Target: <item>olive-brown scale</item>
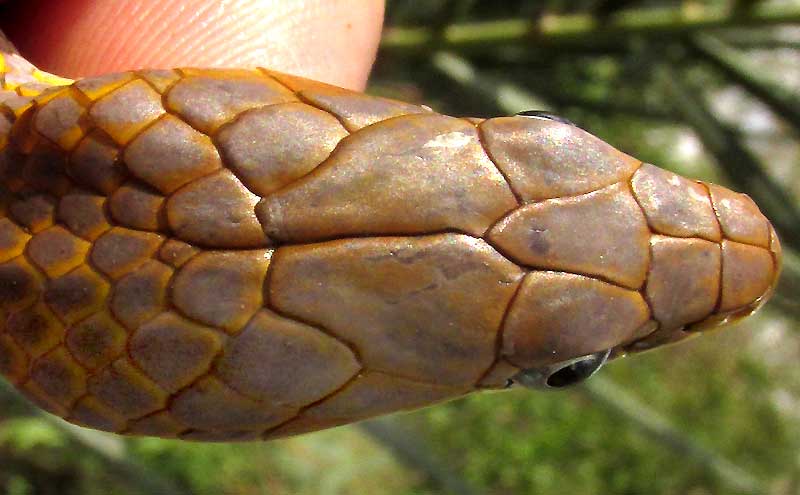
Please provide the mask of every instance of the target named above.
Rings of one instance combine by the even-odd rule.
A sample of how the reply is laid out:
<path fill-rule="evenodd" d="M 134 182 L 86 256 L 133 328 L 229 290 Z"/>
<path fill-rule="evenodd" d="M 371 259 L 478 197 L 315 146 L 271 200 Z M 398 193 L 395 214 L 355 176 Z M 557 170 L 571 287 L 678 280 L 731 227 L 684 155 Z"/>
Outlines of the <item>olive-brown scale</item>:
<path fill-rule="evenodd" d="M 201 440 L 245 440 L 292 435 L 431 404 L 487 388 L 504 388 L 532 370 L 555 370 L 579 357 L 611 350 L 613 356 L 670 343 L 750 313 L 765 301 L 779 273 L 780 251 L 775 231 L 749 198 L 717 186 L 689 180 L 631 158 L 575 126 L 543 118 L 461 119 L 440 115 L 425 107 L 369 96 L 266 70 L 144 70 L 72 82 L 38 71 L 14 53 L 2 53 L 0 71 L 0 371 L 34 402 L 73 423 L 113 432 Z"/>

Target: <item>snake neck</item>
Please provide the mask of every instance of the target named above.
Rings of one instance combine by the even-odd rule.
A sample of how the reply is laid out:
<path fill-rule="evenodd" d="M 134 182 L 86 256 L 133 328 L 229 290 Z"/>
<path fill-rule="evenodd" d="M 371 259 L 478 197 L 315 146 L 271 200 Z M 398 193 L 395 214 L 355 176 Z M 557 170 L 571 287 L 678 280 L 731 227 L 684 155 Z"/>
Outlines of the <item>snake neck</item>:
<path fill-rule="evenodd" d="M 62 86 L 72 84 L 72 80 L 59 77 L 40 70 L 17 53 L 13 47 L 0 32 L 0 197 L 0 219 L 4 216 L 4 199 L 8 194 L 8 190 L 14 190 L 13 184 L 18 176 L 24 160 L 20 157 L 28 155 L 32 150 L 34 142 L 29 125 L 30 119 L 25 117 L 33 113 L 43 97 Z"/>
<path fill-rule="evenodd" d="M 0 67 L 0 84 L 2 96 L 8 97 L 14 94 L 25 97 L 32 97 L 36 96 L 46 89 L 53 86 L 62 86 L 72 84 L 72 80 L 60 77 L 40 70 L 17 53 L 5 48 L 5 44 L 0 46 Z"/>

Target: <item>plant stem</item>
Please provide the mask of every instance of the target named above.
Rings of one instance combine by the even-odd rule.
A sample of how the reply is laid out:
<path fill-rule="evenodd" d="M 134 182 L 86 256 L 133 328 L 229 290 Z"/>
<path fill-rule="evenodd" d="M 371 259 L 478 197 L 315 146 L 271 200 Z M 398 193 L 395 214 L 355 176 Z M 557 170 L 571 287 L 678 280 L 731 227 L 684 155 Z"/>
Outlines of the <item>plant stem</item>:
<path fill-rule="evenodd" d="M 625 44 L 634 35 L 646 38 L 662 37 L 675 37 L 710 28 L 757 26 L 800 22 L 800 5 L 778 5 L 758 4 L 744 12 L 734 12 L 723 6 L 701 6 L 694 4 L 691 9 L 669 8 L 630 9 L 616 13 L 604 20 L 590 14 L 546 15 L 538 20 L 516 19 L 481 22 L 454 23 L 440 30 L 427 27 L 390 27 L 383 33 L 382 50 L 407 53 L 416 51 L 429 52 L 432 48 L 458 50 L 494 50 L 497 46 L 525 42 L 537 47 L 576 45 L 591 46 Z"/>
<path fill-rule="evenodd" d="M 746 55 L 711 36 L 698 34 L 692 38 L 691 45 L 703 58 L 719 69 L 728 77 L 765 103 L 771 110 L 791 124 L 800 133 L 800 98 L 796 92 L 785 87 L 767 72 L 756 66 Z"/>
<path fill-rule="evenodd" d="M 767 493 L 766 489 L 757 478 L 717 453 L 706 448 L 671 424 L 668 419 L 651 409 L 610 380 L 597 376 L 587 381 L 581 389 L 586 395 L 619 415 L 646 434 L 675 451 L 698 463 L 716 474 L 720 481 L 736 491 L 755 495 Z"/>

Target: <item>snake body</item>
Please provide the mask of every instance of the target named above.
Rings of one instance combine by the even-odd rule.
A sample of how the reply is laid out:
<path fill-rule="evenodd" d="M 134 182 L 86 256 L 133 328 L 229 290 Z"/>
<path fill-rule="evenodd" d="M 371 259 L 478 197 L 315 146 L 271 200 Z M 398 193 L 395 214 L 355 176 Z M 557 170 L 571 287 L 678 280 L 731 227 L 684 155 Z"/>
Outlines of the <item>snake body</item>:
<path fill-rule="evenodd" d="M 551 120 L 520 117 L 482 119 L 446 117 L 425 107 L 357 93 L 269 70 L 141 70 L 70 82 L 37 70 L 14 52 L 2 52 L 0 106 L 0 371 L 37 405 L 76 424 L 118 433 L 202 440 L 267 439 L 307 432 L 456 398 L 477 390 L 507 387 L 521 371 L 546 367 L 606 349 L 617 355 L 674 342 L 750 313 L 765 301 L 778 275 L 781 251 L 773 228 L 747 196 L 679 176 L 634 159 L 575 126 Z"/>

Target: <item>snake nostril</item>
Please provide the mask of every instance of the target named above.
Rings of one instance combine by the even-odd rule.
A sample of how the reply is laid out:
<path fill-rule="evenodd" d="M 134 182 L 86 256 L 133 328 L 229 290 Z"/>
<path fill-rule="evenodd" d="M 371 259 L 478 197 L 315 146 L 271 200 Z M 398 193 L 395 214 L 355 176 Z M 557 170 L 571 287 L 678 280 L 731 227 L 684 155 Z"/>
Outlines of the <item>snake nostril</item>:
<path fill-rule="evenodd" d="M 511 379 L 528 388 L 543 389 L 562 388 L 579 383 L 591 376 L 604 365 L 610 355 L 610 349 L 541 368 L 524 369 Z"/>

